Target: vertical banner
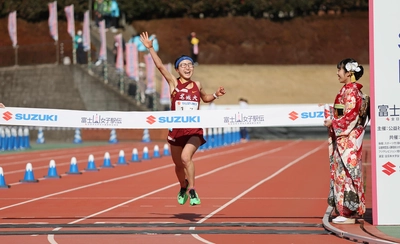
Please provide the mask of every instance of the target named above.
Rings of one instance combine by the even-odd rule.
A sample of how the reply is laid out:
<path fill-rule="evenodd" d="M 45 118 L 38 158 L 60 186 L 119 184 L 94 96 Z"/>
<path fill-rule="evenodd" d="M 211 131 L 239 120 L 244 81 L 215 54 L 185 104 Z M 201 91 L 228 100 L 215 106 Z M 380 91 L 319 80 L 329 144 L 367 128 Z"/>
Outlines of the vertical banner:
<path fill-rule="evenodd" d="M 17 45 L 17 23 L 16 18 L 17 20 L 17 15 L 16 11 L 12 11 L 14 12 L 9 13 L 8 20 L 8 30 L 10 38 L 12 42 L 13 47 L 15 48 Z"/>
<path fill-rule="evenodd" d="M 48 3 L 49 11 L 49 17 L 48 22 L 49 26 L 50 34 L 55 41 L 58 41 L 58 22 L 57 5 L 57 1 L 55 1 L 51 3 Z"/>
<path fill-rule="evenodd" d="M 114 36 L 114 39 L 117 50 L 116 57 L 116 63 L 115 65 L 117 70 L 123 70 L 124 68 L 124 64 L 123 49 L 122 34 L 119 34 Z"/>
<path fill-rule="evenodd" d="M 398 187 L 400 185 L 400 101 L 398 97 L 400 93 L 400 17 L 399 13 L 400 5 L 400 1 L 386 0 L 369 0 L 370 28 L 370 55 L 371 119 L 371 155 L 372 167 L 373 219 L 374 225 L 400 225 L 400 196 Z"/>
<path fill-rule="evenodd" d="M 74 13 L 74 6 L 72 3 L 70 6 L 66 6 L 64 9 L 66 15 L 67 21 L 67 30 L 71 37 L 74 38 L 75 36 L 75 30 Z"/>
<path fill-rule="evenodd" d="M 90 19 L 89 12 L 87 9 L 84 14 L 83 31 L 83 41 L 84 51 L 87 51 L 91 49 L 91 45 L 90 30 Z"/>
<path fill-rule="evenodd" d="M 146 72 L 147 84 L 145 93 L 147 94 L 151 94 L 155 92 L 155 65 L 150 54 L 145 54 L 147 55 L 144 55 L 146 67 Z"/>
<path fill-rule="evenodd" d="M 133 43 L 126 43 L 126 73 L 128 77 L 137 81 L 139 80 L 139 66 L 138 68 L 139 62 L 138 51 L 136 45 Z"/>
<path fill-rule="evenodd" d="M 103 60 L 107 60 L 106 40 L 105 27 L 105 20 L 103 20 L 99 22 L 99 29 L 100 39 L 101 43 L 99 53 L 99 59 L 105 61 Z"/>
<path fill-rule="evenodd" d="M 169 85 L 166 79 L 162 75 L 161 88 L 160 99 L 160 103 L 163 105 L 169 105 L 170 103 L 170 96 Z M 166 69 L 170 72 L 171 72 L 171 63 L 167 63 L 169 64 L 165 65 Z"/>

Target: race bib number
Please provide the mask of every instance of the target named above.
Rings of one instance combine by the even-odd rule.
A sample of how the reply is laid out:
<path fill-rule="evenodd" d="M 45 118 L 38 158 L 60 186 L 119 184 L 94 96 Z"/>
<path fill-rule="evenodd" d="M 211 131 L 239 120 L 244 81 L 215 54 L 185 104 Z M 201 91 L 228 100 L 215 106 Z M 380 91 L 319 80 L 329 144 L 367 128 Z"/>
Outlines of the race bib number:
<path fill-rule="evenodd" d="M 176 111 L 185 110 L 197 110 L 198 108 L 198 102 L 194 101 L 176 101 L 175 104 L 175 109 Z"/>

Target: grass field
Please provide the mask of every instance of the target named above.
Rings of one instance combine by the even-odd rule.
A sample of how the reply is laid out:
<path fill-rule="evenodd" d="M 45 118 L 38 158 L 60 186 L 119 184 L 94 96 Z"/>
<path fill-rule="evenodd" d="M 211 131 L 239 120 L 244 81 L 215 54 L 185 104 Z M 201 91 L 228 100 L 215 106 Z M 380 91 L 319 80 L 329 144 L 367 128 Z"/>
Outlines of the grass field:
<path fill-rule="evenodd" d="M 216 100 L 215 104 L 237 104 L 240 97 L 247 98 L 250 104 L 287 104 L 332 103 L 336 95 L 342 86 L 339 82 L 336 74 L 337 70 L 335 64 L 329 65 L 200 65 L 195 68 L 193 79 L 201 82 L 207 93 L 213 93 L 219 86 L 223 86 L 227 92 L 223 98 Z M 363 93 L 370 94 L 370 86 L 369 65 L 363 65 L 364 69 L 364 76 L 358 81 L 364 86 Z"/>

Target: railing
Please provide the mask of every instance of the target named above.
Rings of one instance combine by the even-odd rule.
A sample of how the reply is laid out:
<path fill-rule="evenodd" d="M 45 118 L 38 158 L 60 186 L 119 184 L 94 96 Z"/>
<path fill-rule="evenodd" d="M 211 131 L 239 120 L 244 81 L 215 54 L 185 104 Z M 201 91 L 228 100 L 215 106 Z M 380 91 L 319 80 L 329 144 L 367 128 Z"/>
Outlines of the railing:
<path fill-rule="evenodd" d="M 107 84 L 119 90 L 121 94 L 125 94 L 130 96 L 136 100 L 137 104 L 141 104 L 152 110 L 166 110 L 159 102 L 159 95 L 157 92 L 149 94 L 145 94 L 146 86 L 145 68 L 141 68 L 139 80 L 134 80 L 130 78 L 122 71 L 122 72 L 116 69 L 114 63 L 103 63 L 97 66 L 95 65 L 97 53 L 92 51 L 87 59 L 89 62 L 87 71 L 102 80 Z M 10 46 L 6 47 L 0 47 L 0 67 L 15 67 L 27 65 L 50 64 L 64 64 L 64 58 L 69 57 L 69 59 L 72 63 L 72 41 L 67 40 L 50 43 L 35 44 L 18 46 L 14 48 Z"/>

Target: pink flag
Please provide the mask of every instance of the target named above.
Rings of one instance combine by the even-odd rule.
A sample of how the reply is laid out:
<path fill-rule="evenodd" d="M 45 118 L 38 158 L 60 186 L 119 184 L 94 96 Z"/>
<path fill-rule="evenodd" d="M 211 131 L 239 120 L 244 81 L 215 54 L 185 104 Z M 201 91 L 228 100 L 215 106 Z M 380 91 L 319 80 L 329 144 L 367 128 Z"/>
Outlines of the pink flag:
<path fill-rule="evenodd" d="M 8 30 L 10 38 L 12 42 L 13 47 L 16 47 L 17 43 L 17 26 L 16 15 L 17 17 L 16 11 L 9 13 L 8 20 Z"/>
<path fill-rule="evenodd" d="M 169 85 L 164 76 L 162 78 L 161 86 L 160 103 L 163 105 L 169 105 L 170 103 L 170 96 Z M 166 69 L 170 72 L 171 72 L 171 63 L 165 65 Z"/>
<path fill-rule="evenodd" d="M 122 34 L 119 34 L 114 36 L 114 39 L 117 50 L 116 57 L 116 69 L 121 70 L 125 69 L 124 68 L 124 64 L 123 49 Z"/>
<path fill-rule="evenodd" d="M 66 6 L 64 9 L 66 16 L 68 25 L 67 30 L 71 37 L 74 38 L 75 36 L 75 30 L 74 13 L 74 6 L 72 3 L 70 6 Z"/>
<path fill-rule="evenodd" d="M 58 41 L 58 22 L 57 5 L 57 1 L 55 1 L 51 3 L 48 3 L 49 11 L 49 17 L 48 21 L 51 37 L 56 41 Z"/>
<path fill-rule="evenodd" d="M 83 41 L 84 51 L 87 51 L 91 49 L 90 29 L 90 24 L 89 11 L 88 9 L 84 14 L 83 32 Z"/>
<path fill-rule="evenodd" d="M 147 85 L 145 92 L 147 94 L 151 94 L 155 92 L 155 65 L 150 54 L 145 54 L 147 55 L 144 55 L 146 67 L 146 71 Z"/>
<path fill-rule="evenodd" d="M 105 27 L 105 20 L 103 20 L 99 22 L 99 31 L 101 43 L 99 53 L 99 59 L 105 61 L 103 60 L 107 60 L 106 40 Z"/>
<path fill-rule="evenodd" d="M 138 53 L 138 51 L 136 45 L 133 43 L 127 43 L 126 46 L 126 73 L 128 76 L 128 77 L 137 81 L 139 80 Z"/>
<path fill-rule="evenodd" d="M 86 51 L 90 50 L 90 25 L 89 10 L 86 10 L 85 14 L 83 18 L 83 49 Z"/>

